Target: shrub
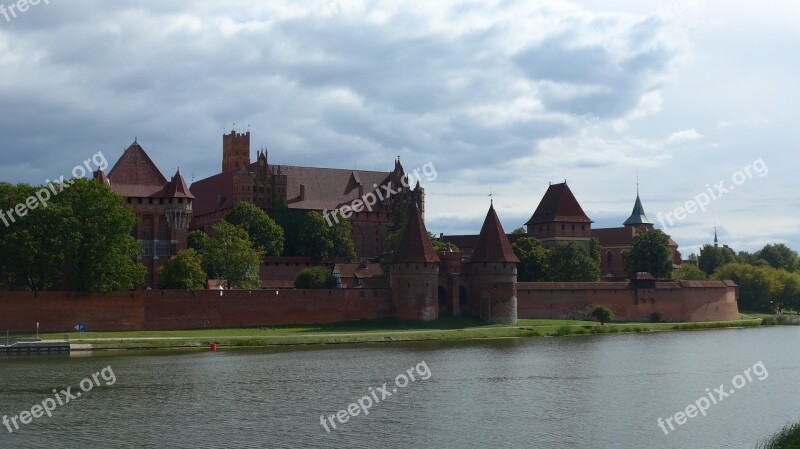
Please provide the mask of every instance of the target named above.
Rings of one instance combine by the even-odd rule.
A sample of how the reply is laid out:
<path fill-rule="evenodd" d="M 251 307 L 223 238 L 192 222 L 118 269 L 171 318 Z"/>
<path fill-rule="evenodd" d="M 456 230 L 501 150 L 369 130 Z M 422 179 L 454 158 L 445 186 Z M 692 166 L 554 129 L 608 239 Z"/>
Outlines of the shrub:
<path fill-rule="evenodd" d="M 295 281 L 295 288 L 300 289 L 330 289 L 336 286 L 335 280 L 333 278 L 331 270 L 322 266 L 305 269 L 299 273 Z"/>
<path fill-rule="evenodd" d="M 781 431 L 759 443 L 758 449 L 791 449 L 800 447 L 800 422 L 797 423 L 786 425 Z"/>
<path fill-rule="evenodd" d="M 602 326 L 607 322 L 610 322 L 614 320 L 614 314 L 609 308 L 602 306 L 598 306 L 593 309 L 591 315 L 594 318 L 599 321 Z"/>
<path fill-rule="evenodd" d="M 662 316 L 661 312 L 656 311 L 651 314 L 651 322 L 656 323 L 660 322 L 662 320 Z"/>

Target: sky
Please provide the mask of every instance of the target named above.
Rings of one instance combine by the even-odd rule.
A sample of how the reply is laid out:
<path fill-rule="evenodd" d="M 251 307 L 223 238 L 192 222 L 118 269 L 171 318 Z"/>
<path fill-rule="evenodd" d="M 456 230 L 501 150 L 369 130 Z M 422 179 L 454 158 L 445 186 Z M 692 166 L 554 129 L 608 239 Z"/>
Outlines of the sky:
<path fill-rule="evenodd" d="M 252 132 L 252 153 L 266 147 L 271 163 L 389 171 L 398 155 L 407 171 L 432 163 L 436 176 L 424 176 L 427 228 L 437 234 L 477 234 L 489 206 L 489 194 L 507 233 L 526 223 L 550 184 L 566 181 L 596 228 L 620 226 L 631 213 L 638 188 L 647 216 L 676 240 L 685 256 L 712 240 L 717 226 L 720 242 L 739 250 L 755 251 L 767 243 L 784 243 L 800 251 L 796 170 L 799 160 L 796 127 L 799 95 L 800 2 L 726 2 L 715 0 L 563 1 L 499 0 L 414 2 L 354 0 L 272 1 L 158 1 L 42 0 L 22 11 L 9 0 L 0 0 L 0 181 L 39 184 L 68 173 L 100 151 L 111 165 L 136 138 L 167 178 L 179 169 L 190 182 L 220 172 L 222 135 L 233 129 Z"/>

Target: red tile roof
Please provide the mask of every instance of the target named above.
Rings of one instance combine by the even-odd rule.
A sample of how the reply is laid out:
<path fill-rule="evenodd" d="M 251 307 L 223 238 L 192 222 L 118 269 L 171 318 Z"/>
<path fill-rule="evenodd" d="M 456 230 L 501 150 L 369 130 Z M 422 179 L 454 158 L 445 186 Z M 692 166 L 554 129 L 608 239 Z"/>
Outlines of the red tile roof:
<path fill-rule="evenodd" d="M 283 174 L 287 175 L 287 206 L 292 209 L 313 210 L 333 210 L 350 203 L 360 197 L 359 185 L 363 187 L 363 195 L 375 190 L 374 185 L 382 186 L 389 181 L 390 172 L 290 166 L 275 166 Z M 191 189 L 197 198 L 194 204 L 194 216 L 200 216 L 220 210 L 227 210 L 233 208 L 233 177 L 238 172 L 234 170 L 218 174 L 193 183 Z M 256 169 L 256 162 L 241 170 L 253 173 Z M 301 199 L 301 184 L 304 188 L 304 194 Z M 396 190 L 399 186 L 392 185 L 392 189 Z M 385 192 L 381 189 L 381 195 Z"/>
<path fill-rule="evenodd" d="M 487 214 L 470 259 L 470 262 L 503 262 L 520 263 L 519 259 L 515 255 L 507 237 L 492 205 Z"/>
<path fill-rule="evenodd" d="M 427 230 L 422 219 L 419 209 L 416 202 L 412 202 L 409 212 L 408 220 L 399 240 L 393 256 L 392 263 L 417 263 L 422 262 L 431 263 L 435 263 L 440 261 L 434 250 Z"/>
<path fill-rule="evenodd" d="M 551 184 L 530 220 L 525 225 L 556 222 L 579 222 L 590 223 L 592 222 L 584 212 L 577 200 L 566 183 Z"/>
<path fill-rule="evenodd" d="M 106 176 L 111 182 L 111 187 L 116 193 L 128 197 L 144 197 L 157 196 L 167 183 L 166 179 L 139 144 L 135 141 L 123 154 Z"/>

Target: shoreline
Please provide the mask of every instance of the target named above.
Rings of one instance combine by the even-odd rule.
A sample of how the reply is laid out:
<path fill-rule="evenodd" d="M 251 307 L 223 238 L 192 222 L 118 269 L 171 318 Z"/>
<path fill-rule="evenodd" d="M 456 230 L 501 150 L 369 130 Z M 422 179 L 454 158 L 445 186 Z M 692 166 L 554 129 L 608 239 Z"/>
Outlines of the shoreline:
<path fill-rule="evenodd" d="M 238 336 L 213 335 L 213 330 L 209 331 L 210 336 L 184 337 L 131 337 L 71 340 L 71 352 L 142 350 L 155 349 L 197 349 L 210 348 L 212 343 L 216 343 L 218 349 L 300 346 L 320 346 L 329 345 L 440 341 L 476 341 L 485 340 L 542 338 L 635 333 L 644 333 L 751 328 L 774 325 L 762 323 L 762 318 L 733 322 L 702 323 L 608 324 L 604 326 L 592 325 L 568 325 L 481 327 L 453 329 L 411 330 L 403 331 L 370 331 L 339 333 L 326 333 L 302 335 Z"/>

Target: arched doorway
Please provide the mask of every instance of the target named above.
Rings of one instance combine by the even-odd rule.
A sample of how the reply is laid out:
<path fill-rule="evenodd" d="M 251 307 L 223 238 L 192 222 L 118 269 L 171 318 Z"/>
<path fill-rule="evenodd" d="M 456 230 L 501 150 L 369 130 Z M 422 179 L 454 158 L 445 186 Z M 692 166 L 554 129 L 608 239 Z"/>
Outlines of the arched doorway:
<path fill-rule="evenodd" d="M 439 311 L 438 309 L 439 316 L 448 315 L 452 315 L 452 310 L 449 303 L 447 291 L 445 287 L 439 285 L 438 290 L 438 305 Z"/>

